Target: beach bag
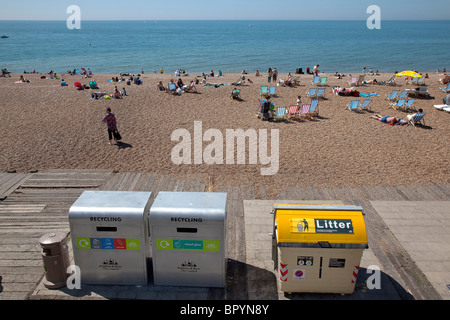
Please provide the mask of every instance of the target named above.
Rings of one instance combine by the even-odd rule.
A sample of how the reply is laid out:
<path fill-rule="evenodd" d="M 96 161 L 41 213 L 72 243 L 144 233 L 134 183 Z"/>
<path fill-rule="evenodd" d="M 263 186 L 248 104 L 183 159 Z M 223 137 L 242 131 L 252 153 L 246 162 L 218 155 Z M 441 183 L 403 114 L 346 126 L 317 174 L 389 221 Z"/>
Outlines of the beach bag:
<path fill-rule="evenodd" d="M 121 140 L 122 138 L 120 134 L 117 129 L 113 132 L 114 138 L 116 140 Z"/>

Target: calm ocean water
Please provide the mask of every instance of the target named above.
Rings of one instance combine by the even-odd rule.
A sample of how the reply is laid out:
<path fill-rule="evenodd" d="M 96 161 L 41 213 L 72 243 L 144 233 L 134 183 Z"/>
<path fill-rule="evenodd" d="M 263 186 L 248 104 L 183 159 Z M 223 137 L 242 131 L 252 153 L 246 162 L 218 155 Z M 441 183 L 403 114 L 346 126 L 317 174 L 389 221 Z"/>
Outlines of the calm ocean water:
<path fill-rule="evenodd" d="M 450 21 L 382 21 L 381 30 L 369 30 L 364 21 L 82 21 L 80 30 L 66 28 L 66 21 L 0 21 L 0 35 L 8 35 L 9 39 L 0 39 L 0 67 L 5 67 L 12 72 L 32 71 L 47 72 L 51 70 L 61 72 L 87 66 L 95 73 L 139 72 L 143 68 L 147 74 L 163 67 L 168 73 L 180 68 L 192 73 L 215 71 L 234 72 L 259 70 L 264 73 L 268 67 L 276 67 L 281 72 L 293 72 L 297 68 L 311 67 L 320 63 L 320 70 L 327 72 L 360 72 L 363 65 L 384 72 L 391 72 L 412 69 L 422 72 L 431 72 L 439 68 L 449 68 L 450 39 L 448 35 Z"/>

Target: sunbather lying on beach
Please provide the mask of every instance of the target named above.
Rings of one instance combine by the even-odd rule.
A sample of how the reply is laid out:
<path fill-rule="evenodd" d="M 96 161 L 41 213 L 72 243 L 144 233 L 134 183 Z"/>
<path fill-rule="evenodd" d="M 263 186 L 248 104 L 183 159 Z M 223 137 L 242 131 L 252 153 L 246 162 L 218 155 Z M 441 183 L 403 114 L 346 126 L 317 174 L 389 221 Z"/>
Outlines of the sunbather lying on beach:
<path fill-rule="evenodd" d="M 405 120 L 394 116 L 383 116 L 378 114 L 376 115 L 369 116 L 372 118 L 380 121 L 384 123 L 386 123 L 390 125 L 404 125 L 408 123 L 409 122 Z"/>
<path fill-rule="evenodd" d="M 95 92 L 91 94 L 91 98 L 93 99 L 97 99 L 96 100 L 103 97 L 107 95 L 106 92 Z"/>
<path fill-rule="evenodd" d="M 25 79 L 24 79 L 23 75 L 21 75 L 19 80 L 18 83 L 21 82 L 19 83 L 24 83 L 31 82 L 29 80 Z"/>

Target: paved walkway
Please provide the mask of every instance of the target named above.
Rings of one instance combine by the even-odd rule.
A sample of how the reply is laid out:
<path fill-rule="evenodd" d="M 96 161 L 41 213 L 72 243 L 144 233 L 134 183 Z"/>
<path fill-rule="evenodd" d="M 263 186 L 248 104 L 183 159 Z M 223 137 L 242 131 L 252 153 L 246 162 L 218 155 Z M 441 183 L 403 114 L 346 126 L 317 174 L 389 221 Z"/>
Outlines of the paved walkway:
<path fill-rule="evenodd" d="M 277 189 L 263 184 L 248 186 L 243 185 L 233 186 L 213 182 L 206 176 L 191 176 L 183 178 L 154 174 L 118 173 L 106 170 L 47 170 L 34 173 L 0 173 L 0 300 L 57 299 L 154 299 L 164 300 L 179 299 L 193 300 L 197 299 L 224 300 L 272 299 L 283 300 L 308 299 L 328 299 L 355 300 L 390 299 L 394 300 L 415 299 L 421 300 L 450 299 L 448 285 L 450 281 L 449 237 L 447 233 L 450 216 L 450 185 L 431 183 L 420 186 L 367 186 L 355 188 L 318 188 L 314 186 L 282 188 Z M 46 232 L 69 231 L 67 216 L 69 208 L 84 190 L 119 190 L 152 191 L 156 194 L 160 191 L 219 191 L 228 193 L 227 282 L 226 288 L 159 287 L 152 284 L 151 271 L 149 286 L 83 286 L 81 290 L 70 290 L 66 288 L 55 290 L 44 288 L 42 281 L 44 276 L 39 239 Z M 271 239 L 269 235 L 273 217 L 270 213 L 274 202 L 311 203 L 339 203 L 363 206 L 370 249 L 365 250 L 354 294 L 350 295 L 310 294 L 298 294 L 286 295 L 280 291 L 271 259 Z M 372 271 L 366 269 L 373 265 L 379 266 L 381 270 L 381 289 L 368 289 L 366 282 Z"/>

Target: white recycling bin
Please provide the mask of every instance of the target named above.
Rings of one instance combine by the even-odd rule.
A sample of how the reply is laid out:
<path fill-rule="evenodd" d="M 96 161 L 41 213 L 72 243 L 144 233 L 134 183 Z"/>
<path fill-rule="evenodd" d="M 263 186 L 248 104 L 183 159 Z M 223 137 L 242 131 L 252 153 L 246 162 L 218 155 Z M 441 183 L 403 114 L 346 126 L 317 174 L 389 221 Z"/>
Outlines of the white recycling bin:
<path fill-rule="evenodd" d="M 226 275 L 226 211 L 227 193 L 201 192 L 159 192 L 150 210 L 149 219 L 151 239 L 154 285 L 161 285 L 205 287 L 225 287 Z"/>
<path fill-rule="evenodd" d="M 84 191 L 71 207 L 69 211 L 69 220 L 75 265 L 79 266 L 81 283 L 90 284 L 119 285 L 144 285 L 148 283 L 148 274 L 147 261 L 150 256 L 148 221 L 148 213 L 153 200 L 152 192 L 110 191 Z"/>

